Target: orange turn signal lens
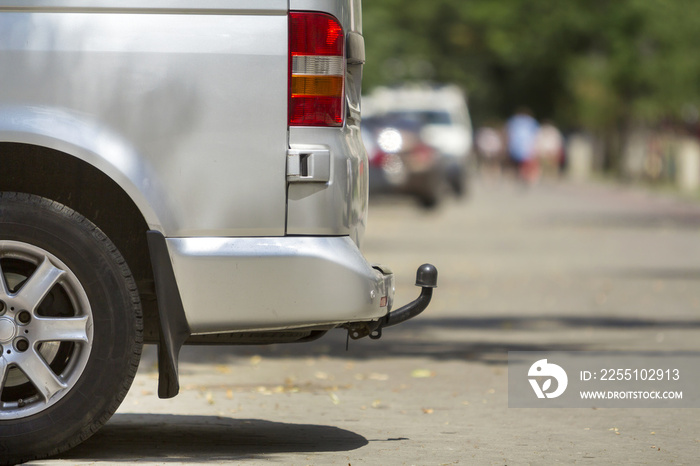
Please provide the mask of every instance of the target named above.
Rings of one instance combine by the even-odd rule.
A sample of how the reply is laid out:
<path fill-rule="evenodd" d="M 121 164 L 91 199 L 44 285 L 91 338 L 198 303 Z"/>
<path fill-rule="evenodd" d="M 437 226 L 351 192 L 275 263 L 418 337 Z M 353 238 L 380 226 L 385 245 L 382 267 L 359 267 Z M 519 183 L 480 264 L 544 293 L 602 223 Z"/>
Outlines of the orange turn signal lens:
<path fill-rule="evenodd" d="M 342 76 L 319 76 L 297 75 L 292 75 L 291 92 L 292 97 L 301 96 L 315 96 L 338 97 L 342 96 L 343 90 L 343 80 Z"/>

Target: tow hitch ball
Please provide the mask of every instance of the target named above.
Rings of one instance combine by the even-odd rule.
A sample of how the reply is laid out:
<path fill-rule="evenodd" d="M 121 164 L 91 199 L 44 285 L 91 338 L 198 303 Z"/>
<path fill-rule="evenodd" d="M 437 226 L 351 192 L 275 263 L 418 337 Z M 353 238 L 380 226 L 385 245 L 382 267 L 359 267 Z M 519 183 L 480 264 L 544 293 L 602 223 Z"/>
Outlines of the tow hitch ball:
<path fill-rule="evenodd" d="M 437 282 L 438 272 L 435 266 L 428 264 L 423 264 L 418 269 L 416 275 L 416 286 L 421 287 L 421 293 L 417 299 L 410 303 L 396 310 L 392 311 L 377 321 L 362 324 L 359 326 L 353 326 L 348 328 L 349 336 L 353 339 L 357 339 L 367 336 L 373 339 L 378 339 L 381 337 L 383 328 L 393 326 L 401 323 L 418 315 L 426 309 L 430 302 L 433 294 L 433 289 L 437 287 Z"/>

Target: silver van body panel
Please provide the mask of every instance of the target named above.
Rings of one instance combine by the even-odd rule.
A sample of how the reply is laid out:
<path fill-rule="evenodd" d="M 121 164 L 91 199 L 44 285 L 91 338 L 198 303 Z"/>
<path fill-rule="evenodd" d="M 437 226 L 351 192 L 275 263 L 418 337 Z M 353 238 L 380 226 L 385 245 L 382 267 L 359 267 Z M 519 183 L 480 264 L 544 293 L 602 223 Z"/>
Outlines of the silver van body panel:
<path fill-rule="evenodd" d="M 264 236 L 284 234 L 286 210 L 285 162 L 287 141 L 287 18 L 283 15 L 234 14 L 218 15 L 47 12 L 1 13 L 0 20 L 0 101 L 3 106 L 44 115 L 47 119 L 67 114 L 73 123 L 65 126 L 65 132 L 49 134 L 35 133 L 44 129 L 10 116 L 2 119 L 12 123 L 0 128 L 0 141 L 34 143 L 37 137 L 64 139 L 64 146 L 85 144 L 70 155 L 104 160 L 87 160 L 120 184 L 126 177 L 132 186 L 130 194 L 152 227 L 171 237 L 194 236 Z M 122 164 L 108 161 L 126 147 L 136 161 L 126 173 Z M 96 133 L 109 134 L 119 148 L 107 143 L 96 147 L 88 136 Z"/>

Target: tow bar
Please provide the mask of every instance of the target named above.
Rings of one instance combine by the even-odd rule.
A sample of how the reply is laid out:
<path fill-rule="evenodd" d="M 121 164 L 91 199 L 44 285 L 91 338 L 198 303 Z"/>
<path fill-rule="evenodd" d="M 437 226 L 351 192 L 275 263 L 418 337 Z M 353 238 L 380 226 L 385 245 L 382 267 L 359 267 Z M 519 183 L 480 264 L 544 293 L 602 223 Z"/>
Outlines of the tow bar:
<path fill-rule="evenodd" d="M 416 273 L 416 286 L 421 287 L 421 293 L 417 299 L 410 303 L 396 310 L 392 311 L 377 321 L 349 324 L 347 327 L 349 336 L 354 340 L 368 336 L 372 339 L 379 339 L 382 335 L 382 329 L 399 324 L 418 315 L 426 309 L 430 302 L 433 294 L 433 289 L 437 287 L 437 282 L 438 272 L 435 266 L 428 264 L 423 264 L 418 269 Z"/>

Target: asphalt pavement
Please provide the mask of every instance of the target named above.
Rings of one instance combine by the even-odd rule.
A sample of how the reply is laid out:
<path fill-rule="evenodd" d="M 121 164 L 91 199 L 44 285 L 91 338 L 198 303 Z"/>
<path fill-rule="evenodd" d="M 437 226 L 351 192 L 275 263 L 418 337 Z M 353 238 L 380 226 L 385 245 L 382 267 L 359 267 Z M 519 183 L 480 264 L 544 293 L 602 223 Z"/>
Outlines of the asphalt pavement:
<path fill-rule="evenodd" d="M 436 211 L 426 211 L 409 200 L 385 198 L 372 203 L 363 251 L 370 261 L 390 265 L 397 277 L 397 306 L 414 299 L 420 290 L 413 286 L 416 266 L 429 261 L 439 268 L 439 282 L 433 303 L 424 314 L 404 324 L 385 330 L 382 339 L 351 341 L 347 351 L 345 332 L 338 330 L 313 343 L 256 347 L 186 347 L 181 354 L 181 394 L 170 400 L 158 400 L 156 356 L 151 347 L 146 352 L 133 387 L 118 412 L 101 431 L 80 446 L 56 459 L 31 464 L 280 464 L 284 465 L 611 464 L 697 464 L 700 451 L 700 412 L 695 409 L 594 408 L 522 409 L 508 408 L 508 351 L 613 351 L 700 356 L 700 201 L 613 184 L 574 184 L 550 181 L 526 188 L 506 180 L 480 180 L 466 202 L 448 201 Z"/>

